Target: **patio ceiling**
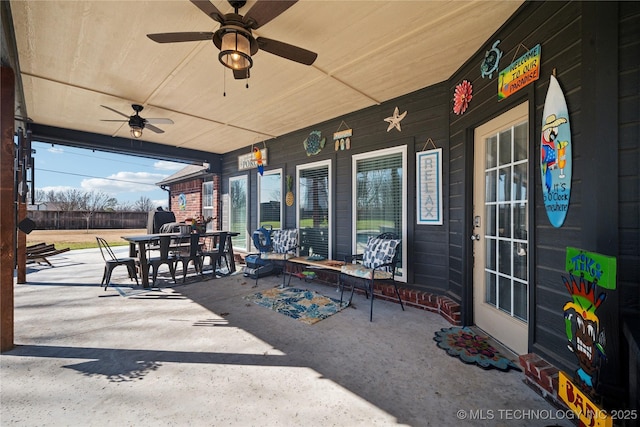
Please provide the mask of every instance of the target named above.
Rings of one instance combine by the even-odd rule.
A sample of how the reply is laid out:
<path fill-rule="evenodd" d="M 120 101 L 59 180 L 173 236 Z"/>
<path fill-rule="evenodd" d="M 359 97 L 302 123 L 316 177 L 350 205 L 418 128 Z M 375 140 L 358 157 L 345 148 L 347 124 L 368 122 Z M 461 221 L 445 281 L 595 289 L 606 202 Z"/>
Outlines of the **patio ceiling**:
<path fill-rule="evenodd" d="M 159 135 L 146 128 L 141 140 L 165 145 L 222 154 L 356 111 L 448 79 L 521 5 L 522 1 L 341 1 L 301 0 L 272 21 L 254 31 L 254 35 L 283 41 L 319 53 L 313 66 L 305 66 L 262 51 L 255 54 L 247 89 L 245 80 L 237 80 L 217 61 L 218 50 L 210 41 L 158 44 L 145 37 L 149 33 L 217 30 L 220 26 L 187 0 L 159 1 L 33 1 L 11 0 L 11 8 L 25 105 L 18 105 L 16 116 L 26 116 L 36 124 L 130 139 L 128 124 L 100 120 L 124 118 L 100 106 L 105 105 L 128 115 L 133 114 L 131 103 L 144 105 L 143 118 L 172 118 L 173 125 L 156 125 L 166 131 Z M 231 6 L 225 1 L 212 1 L 224 13 L 232 12 Z M 250 0 L 239 12 L 246 15 L 255 2 Z"/>

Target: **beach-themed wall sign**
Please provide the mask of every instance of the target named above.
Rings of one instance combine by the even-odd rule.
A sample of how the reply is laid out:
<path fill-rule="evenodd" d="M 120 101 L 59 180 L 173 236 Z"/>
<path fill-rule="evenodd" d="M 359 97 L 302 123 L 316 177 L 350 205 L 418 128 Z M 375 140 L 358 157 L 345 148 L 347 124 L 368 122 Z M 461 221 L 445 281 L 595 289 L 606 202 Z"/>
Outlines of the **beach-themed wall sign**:
<path fill-rule="evenodd" d="M 337 131 L 333 133 L 333 138 L 335 147 L 335 151 L 342 150 L 349 150 L 351 147 L 351 138 L 353 134 L 353 130 L 349 128 L 347 129 L 341 130 L 342 126 L 348 127 L 344 121 L 342 121 Z"/>
<path fill-rule="evenodd" d="M 407 110 L 401 114 L 399 114 L 399 110 L 396 106 L 393 115 L 384 119 L 384 121 L 389 123 L 387 130 L 387 132 L 388 132 L 395 127 L 398 131 L 401 131 L 401 127 L 400 122 L 404 119 L 407 114 Z"/>
<path fill-rule="evenodd" d="M 433 147 L 433 149 L 416 153 L 416 181 L 417 193 L 417 224 L 430 225 L 443 225 L 442 192 L 442 148 L 436 148 L 430 137 L 428 141 Z"/>
<path fill-rule="evenodd" d="M 541 46 L 538 44 L 515 61 L 511 63 L 508 67 L 501 71 L 498 77 L 498 101 L 506 98 L 539 78 L 540 68 Z"/>
<path fill-rule="evenodd" d="M 303 141 L 303 145 L 305 149 L 307 156 L 315 155 L 319 153 L 325 146 L 326 138 L 323 138 L 320 131 L 312 131 L 308 137 Z"/>
<path fill-rule="evenodd" d="M 244 170 L 258 168 L 258 162 L 256 158 L 256 154 L 253 149 L 252 152 L 247 154 L 241 155 L 238 156 L 238 170 Z M 260 159 L 262 168 L 267 165 L 267 147 L 260 150 Z"/>
<path fill-rule="evenodd" d="M 548 218 L 554 227 L 561 227 L 567 214 L 570 199 L 572 168 L 572 149 L 569 117 L 565 97 L 555 76 L 551 75 L 543 112 L 541 135 L 541 161 L 540 165 L 542 180 L 542 190 L 544 203 Z"/>
<path fill-rule="evenodd" d="M 572 376 L 560 370 L 558 381 L 558 395 L 578 417 L 583 425 L 591 426 L 595 425 L 612 426 L 612 419 L 593 401 L 600 398 L 598 387 L 602 365 L 607 362 L 607 334 L 614 335 L 618 333 L 617 316 L 602 315 L 609 297 L 615 297 L 616 281 L 616 258 L 595 253 L 587 252 L 576 248 L 566 247 L 566 270 L 569 274 L 569 279 L 563 276 L 562 280 L 571 300 L 563 305 L 564 319 L 564 329 L 567 340 L 567 348 L 576 356 L 578 367 Z M 618 305 L 614 298 L 613 304 Z"/>

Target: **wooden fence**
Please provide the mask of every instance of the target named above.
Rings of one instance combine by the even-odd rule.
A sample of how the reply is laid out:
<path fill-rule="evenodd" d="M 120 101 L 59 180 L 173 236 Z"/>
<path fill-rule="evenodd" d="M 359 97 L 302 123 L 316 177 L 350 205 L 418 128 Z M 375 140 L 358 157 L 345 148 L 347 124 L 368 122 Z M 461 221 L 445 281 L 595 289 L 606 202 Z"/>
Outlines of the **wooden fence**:
<path fill-rule="evenodd" d="M 102 212 L 60 211 L 50 211 L 42 210 L 40 211 L 27 211 L 27 217 L 33 220 L 36 224 L 36 229 L 41 230 L 58 230 L 91 229 L 135 229 L 146 228 L 147 224 L 148 212 L 112 212 L 106 211 Z"/>

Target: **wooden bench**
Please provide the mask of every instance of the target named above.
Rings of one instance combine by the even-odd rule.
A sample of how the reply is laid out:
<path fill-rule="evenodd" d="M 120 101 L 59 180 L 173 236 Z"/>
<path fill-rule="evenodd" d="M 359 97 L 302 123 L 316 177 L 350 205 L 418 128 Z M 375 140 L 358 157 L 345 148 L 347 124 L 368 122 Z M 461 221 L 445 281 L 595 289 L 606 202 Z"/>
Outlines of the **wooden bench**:
<path fill-rule="evenodd" d="M 26 251 L 27 263 L 45 263 L 53 267 L 47 258 L 48 257 L 60 254 L 66 252 L 70 250 L 70 248 L 56 249 L 54 244 L 38 243 L 38 244 L 27 246 Z"/>

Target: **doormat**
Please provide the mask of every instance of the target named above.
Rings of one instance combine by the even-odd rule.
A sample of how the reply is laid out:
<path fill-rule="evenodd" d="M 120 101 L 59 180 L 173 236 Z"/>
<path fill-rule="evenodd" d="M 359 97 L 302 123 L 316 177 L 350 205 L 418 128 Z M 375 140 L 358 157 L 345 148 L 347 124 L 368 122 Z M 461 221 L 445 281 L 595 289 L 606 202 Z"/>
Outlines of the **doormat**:
<path fill-rule="evenodd" d="M 246 296 L 244 298 L 261 306 L 269 308 L 275 311 L 301 321 L 307 324 L 314 324 L 344 309 L 349 303 L 345 301 L 341 306 L 339 300 L 332 299 L 313 291 L 294 288 L 272 288 L 261 292 Z"/>
<path fill-rule="evenodd" d="M 474 331 L 467 327 L 453 327 L 449 328 L 443 328 L 435 333 L 434 339 L 439 347 L 445 350 L 450 356 L 457 357 L 466 364 L 475 364 L 484 369 L 497 369 L 505 372 L 512 368 L 521 372 L 521 368 L 509 359 L 503 356 L 492 346 L 488 343 L 488 337 L 477 335 Z"/>

